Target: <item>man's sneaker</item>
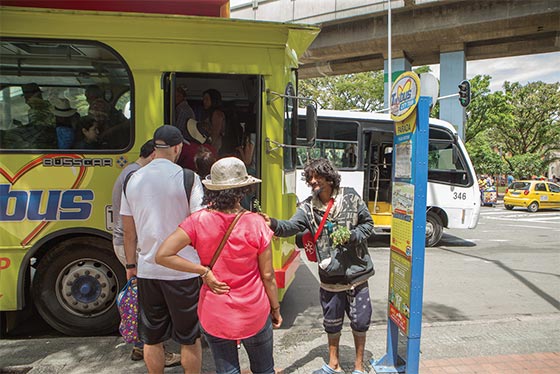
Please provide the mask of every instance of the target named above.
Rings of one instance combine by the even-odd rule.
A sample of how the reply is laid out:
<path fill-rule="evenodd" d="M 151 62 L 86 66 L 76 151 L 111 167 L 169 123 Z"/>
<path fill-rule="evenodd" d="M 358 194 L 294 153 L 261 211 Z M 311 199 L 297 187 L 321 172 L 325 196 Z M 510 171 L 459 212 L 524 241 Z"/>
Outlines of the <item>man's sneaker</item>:
<path fill-rule="evenodd" d="M 132 361 L 138 361 L 143 360 L 143 349 L 138 347 L 133 347 L 130 358 L 131 358 Z"/>
<path fill-rule="evenodd" d="M 181 358 L 180 354 L 168 352 L 165 352 L 165 367 L 170 367 L 177 366 L 181 364 Z"/>

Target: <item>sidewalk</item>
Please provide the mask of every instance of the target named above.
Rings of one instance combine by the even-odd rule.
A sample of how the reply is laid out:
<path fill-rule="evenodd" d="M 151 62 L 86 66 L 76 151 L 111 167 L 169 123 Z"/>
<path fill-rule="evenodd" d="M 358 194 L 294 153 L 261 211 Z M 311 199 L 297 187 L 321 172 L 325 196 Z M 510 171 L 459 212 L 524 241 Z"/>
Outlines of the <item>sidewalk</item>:
<path fill-rule="evenodd" d="M 546 315 L 506 318 L 497 320 L 443 322 L 424 324 L 422 332 L 420 374 L 466 373 L 471 374 L 546 374 L 560 373 L 560 313 Z M 68 337 L 57 337 L 26 339 L 0 339 L 0 374 L 83 374 L 146 373 L 144 362 L 132 362 L 129 358 L 131 348 L 123 343 L 119 336 L 82 338 Z M 278 372 L 284 374 L 308 374 L 320 367 L 328 356 L 328 349 L 320 321 L 301 316 L 292 327 L 275 331 L 275 361 Z M 386 324 L 378 323 L 368 331 L 365 360 L 378 359 L 385 353 L 386 335 Z M 340 354 L 341 365 L 347 374 L 353 371 L 354 348 L 350 329 L 346 325 L 341 337 Z M 209 348 L 205 347 L 203 351 L 203 373 L 210 374 L 215 372 Z M 249 366 L 245 351 L 241 348 L 240 357 L 243 373 L 249 373 Z M 165 373 L 183 373 L 180 367 L 166 368 Z M 369 364 L 365 366 L 369 374 L 376 374 Z M 170 345 L 171 350 L 178 353 L 178 346 Z"/>
<path fill-rule="evenodd" d="M 539 353 L 519 355 L 502 355 L 464 358 L 457 358 L 421 361 L 420 366 L 420 373 L 425 374 L 438 374 L 453 373 L 476 374 L 560 374 L 560 352 L 546 352 L 544 353 Z"/>

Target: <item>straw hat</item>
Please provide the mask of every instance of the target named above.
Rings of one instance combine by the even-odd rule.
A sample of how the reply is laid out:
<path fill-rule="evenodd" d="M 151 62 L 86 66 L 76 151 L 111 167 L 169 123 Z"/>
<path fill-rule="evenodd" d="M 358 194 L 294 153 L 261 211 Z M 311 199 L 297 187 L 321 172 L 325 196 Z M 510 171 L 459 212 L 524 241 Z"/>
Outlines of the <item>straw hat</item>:
<path fill-rule="evenodd" d="M 262 182 L 261 180 L 247 174 L 247 171 L 244 163 L 239 159 L 235 157 L 226 157 L 215 162 L 211 168 L 210 174 L 202 182 L 208 190 L 216 190 L 216 191 L 242 187 Z"/>
<path fill-rule="evenodd" d="M 56 98 L 52 101 L 53 107 L 52 112 L 56 115 L 54 116 L 63 117 L 69 117 L 73 116 L 76 112 L 76 109 L 71 108 L 71 106 L 69 100 L 65 98 Z"/>

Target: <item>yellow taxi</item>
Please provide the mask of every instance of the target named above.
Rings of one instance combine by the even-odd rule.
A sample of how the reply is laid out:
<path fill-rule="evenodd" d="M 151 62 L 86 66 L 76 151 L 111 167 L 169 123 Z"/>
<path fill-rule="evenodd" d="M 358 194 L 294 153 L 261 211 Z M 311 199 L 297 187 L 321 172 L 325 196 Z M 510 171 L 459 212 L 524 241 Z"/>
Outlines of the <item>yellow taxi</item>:
<path fill-rule="evenodd" d="M 510 210 L 514 207 L 524 207 L 530 212 L 535 212 L 541 209 L 556 208 L 560 208 L 560 185 L 551 182 L 540 180 L 520 180 L 511 183 L 506 190 L 504 198 L 504 205 L 506 209 Z"/>

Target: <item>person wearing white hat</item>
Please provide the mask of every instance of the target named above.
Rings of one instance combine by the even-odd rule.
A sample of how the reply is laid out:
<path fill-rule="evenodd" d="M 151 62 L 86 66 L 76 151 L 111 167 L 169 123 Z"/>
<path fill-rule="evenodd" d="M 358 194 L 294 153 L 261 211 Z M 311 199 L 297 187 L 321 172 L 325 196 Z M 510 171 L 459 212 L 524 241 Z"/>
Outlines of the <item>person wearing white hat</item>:
<path fill-rule="evenodd" d="M 55 98 L 52 102 L 53 106 L 51 110 L 55 117 L 56 130 L 57 136 L 57 145 L 59 149 L 71 149 L 74 142 L 75 132 L 75 127 L 80 117 L 75 108 L 72 108 L 68 99 L 64 98 Z"/>
<path fill-rule="evenodd" d="M 156 255 L 156 263 L 176 270 L 199 273 L 203 282 L 198 307 L 198 313 L 202 332 L 212 352 L 217 373 L 239 373 L 238 346 L 243 344 L 249 357 L 251 373 L 274 373 L 273 344 L 273 328 L 279 328 L 282 322 L 270 244 L 273 234 L 263 218 L 259 214 L 245 211 L 240 204 L 241 200 L 254 184 L 262 181 L 248 174 L 245 165 L 239 158 L 227 157 L 214 162 L 209 174 L 202 182 L 206 189 L 204 202 L 208 207 L 189 216 L 180 224 L 178 229 L 163 242 Z M 188 244 L 193 245 L 200 257 L 200 265 L 178 256 L 179 249 Z M 222 238 L 225 240 L 221 252 L 219 251 Z"/>

